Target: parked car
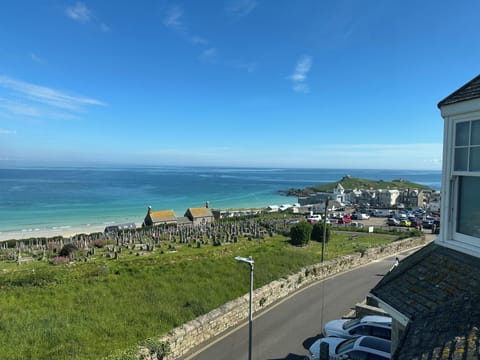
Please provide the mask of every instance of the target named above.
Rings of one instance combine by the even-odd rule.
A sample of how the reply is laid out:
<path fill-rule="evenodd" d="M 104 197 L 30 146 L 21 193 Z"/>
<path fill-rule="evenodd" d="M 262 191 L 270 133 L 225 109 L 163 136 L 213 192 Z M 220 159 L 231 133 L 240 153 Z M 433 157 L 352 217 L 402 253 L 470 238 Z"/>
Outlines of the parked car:
<path fill-rule="evenodd" d="M 393 218 L 388 218 L 387 221 L 387 225 L 392 226 L 398 226 L 400 225 L 400 221 L 398 219 L 391 217 Z"/>
<path fill-rule="evenodd" d="M 313 224 L 322 220 L 322 216 L 318 214 L 314 214 L 312 215 L 311 215 L 307 217 L 307 221 L 312 224 Z"/>
<path fill-rule="evenodd" d="M 409 227 L 411 226 L 411 221 L 406 219 L 402 219 L 401 221 L 400 219 L 400 226 Z"/>
<path fill-rule="evenodd" d="M 392 318 L 385 316 L 369 315 L 358 319 L 343 319 L 333 320 L 326 323 L 323 329 L 323 334 L 326 336 L 333 336 L 347 339 L 366 335 L 378 337 L 390 340 L 391 336 Z"/>
<path fill-rule="evenodd" d="M 433 225 L 433 220 L 423 220 L 422 223 L 422 227 L 426 229 L 431 229 Z"/>
<path fill-rule="evenodd" d="M 360 228 L 360 229 L 365 227 L 365 225 L 363 223 L 355 221 L 351 222 L 350 226 L 358 228 Z"/>
<path fill-rule="evenodd" d="M 410 220 L 411 224 L 410 226 L 413 227 L 418 227 L 422 226 L 422 221 L 416 218 L 413 218 Z"/>
<path fill-rule="evenodd" d="M 363 336 L 358 338 L 346 339 L 334 337 L 330 337 L 322 338 L 313 343 L 309 350 L 309 360 L 316 360 L 343 359 L 385 360 L 390 359 L 391 343 L 392 341 L 370 336 Z"/>
<path fill-rule="evenodd" d="M 348 214 L 344 215 L 343 217 L 339 218 L 337 222 L 340 224 L 349 223 L 352 221 L 352 215 Z"/>

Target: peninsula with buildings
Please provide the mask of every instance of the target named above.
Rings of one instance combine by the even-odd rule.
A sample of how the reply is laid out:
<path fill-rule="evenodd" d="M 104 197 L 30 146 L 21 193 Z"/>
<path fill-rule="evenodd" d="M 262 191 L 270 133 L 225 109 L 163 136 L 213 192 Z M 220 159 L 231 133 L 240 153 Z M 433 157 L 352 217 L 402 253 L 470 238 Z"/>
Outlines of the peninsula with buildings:
<path fill-rule="evenodd" d="M 440 205 L 440 192 L 432 189 L 427 186 L 411 182 L 404 179 L 398 179 L 390 181 L 361 179 L 346 175 L 339 181 L 315 186 L 302 189 L 290 189 L 279 193 L 288 196 L 294 196 L 298 197 L 298 203 L 302 206 L 317 204 L 324 204 L 328 198 L 330 206 L 340 207 L 347 206 L 352 206 L 369 207 L 390 209 L 391 208 L 420 208 L 434 212 L 438 212 Z"/>

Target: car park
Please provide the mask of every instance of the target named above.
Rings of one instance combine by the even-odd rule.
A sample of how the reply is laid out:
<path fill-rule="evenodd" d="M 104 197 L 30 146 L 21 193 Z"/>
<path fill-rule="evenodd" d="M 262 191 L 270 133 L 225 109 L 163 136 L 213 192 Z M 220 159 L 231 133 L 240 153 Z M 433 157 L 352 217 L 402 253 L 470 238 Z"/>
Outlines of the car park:
<path fill-rule="evenodd" d="M 391 336 L 392 318 L 387 316 L 368 315 L 358 319 L 343 319 L 333 320 L 326 323 L 323 329 L 323 333 L 325 337 L 332 336 L 346 338 L 346 339 L 366 335 L 378 337 L 390 340 Z"/>
<path fill-rule="evenodd" d="M 330 337 L 322 338 L 314 342 L 309 349 L 309 360 L 337 360 L 344 359 L 381 360 L 385 360 L 390 359 L 391 343 L 392 341 L 370 336 L 363 336 L 358 338 L 346 339 L 334 337 Z"/>

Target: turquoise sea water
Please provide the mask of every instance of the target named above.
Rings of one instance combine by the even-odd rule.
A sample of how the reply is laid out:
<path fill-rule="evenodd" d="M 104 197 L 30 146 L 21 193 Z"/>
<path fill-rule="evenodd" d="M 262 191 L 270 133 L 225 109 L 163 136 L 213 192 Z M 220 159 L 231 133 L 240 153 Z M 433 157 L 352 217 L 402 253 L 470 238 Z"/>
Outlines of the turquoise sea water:
<path fill-rule="evenodd" d="M 439 190 L 441 185 L 441 171 L 375 170 L 341 169 L 262 169 L 199 167 L 151 167 L 147 168 L 42 168 L 0 169 L 0 240 L 103 230 L 106 225 L 130 222 L 141 224 L 150 204 L 154 210 L 173 209 L 177 216 L 182 216 L 188 207 L 202 207 L 208 199 L 212 208 L 259 207 L 297 202 L 296 198 L 281 196 L 277 191 L 292 188 L 299 188 L 336 181 L 347 175 L 361 178 L 391 180 L 400 178 L 426 185 Z"/>

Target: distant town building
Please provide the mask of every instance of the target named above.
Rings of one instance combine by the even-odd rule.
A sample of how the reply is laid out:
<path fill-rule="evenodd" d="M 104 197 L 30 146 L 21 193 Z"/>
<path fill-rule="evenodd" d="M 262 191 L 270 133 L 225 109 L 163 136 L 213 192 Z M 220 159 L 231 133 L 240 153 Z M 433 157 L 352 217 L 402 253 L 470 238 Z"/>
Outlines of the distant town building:
<path fill-rule="evenodd" d="M 382 189 L 377 191 L 377 199 L 376 204 L 378 207 L 385 208 L 391 208 L 396 206 L 397 205 L 397 201 L 400 195 L 400 191 L 395 189 L 390 189 L 384 190 Z"/>

